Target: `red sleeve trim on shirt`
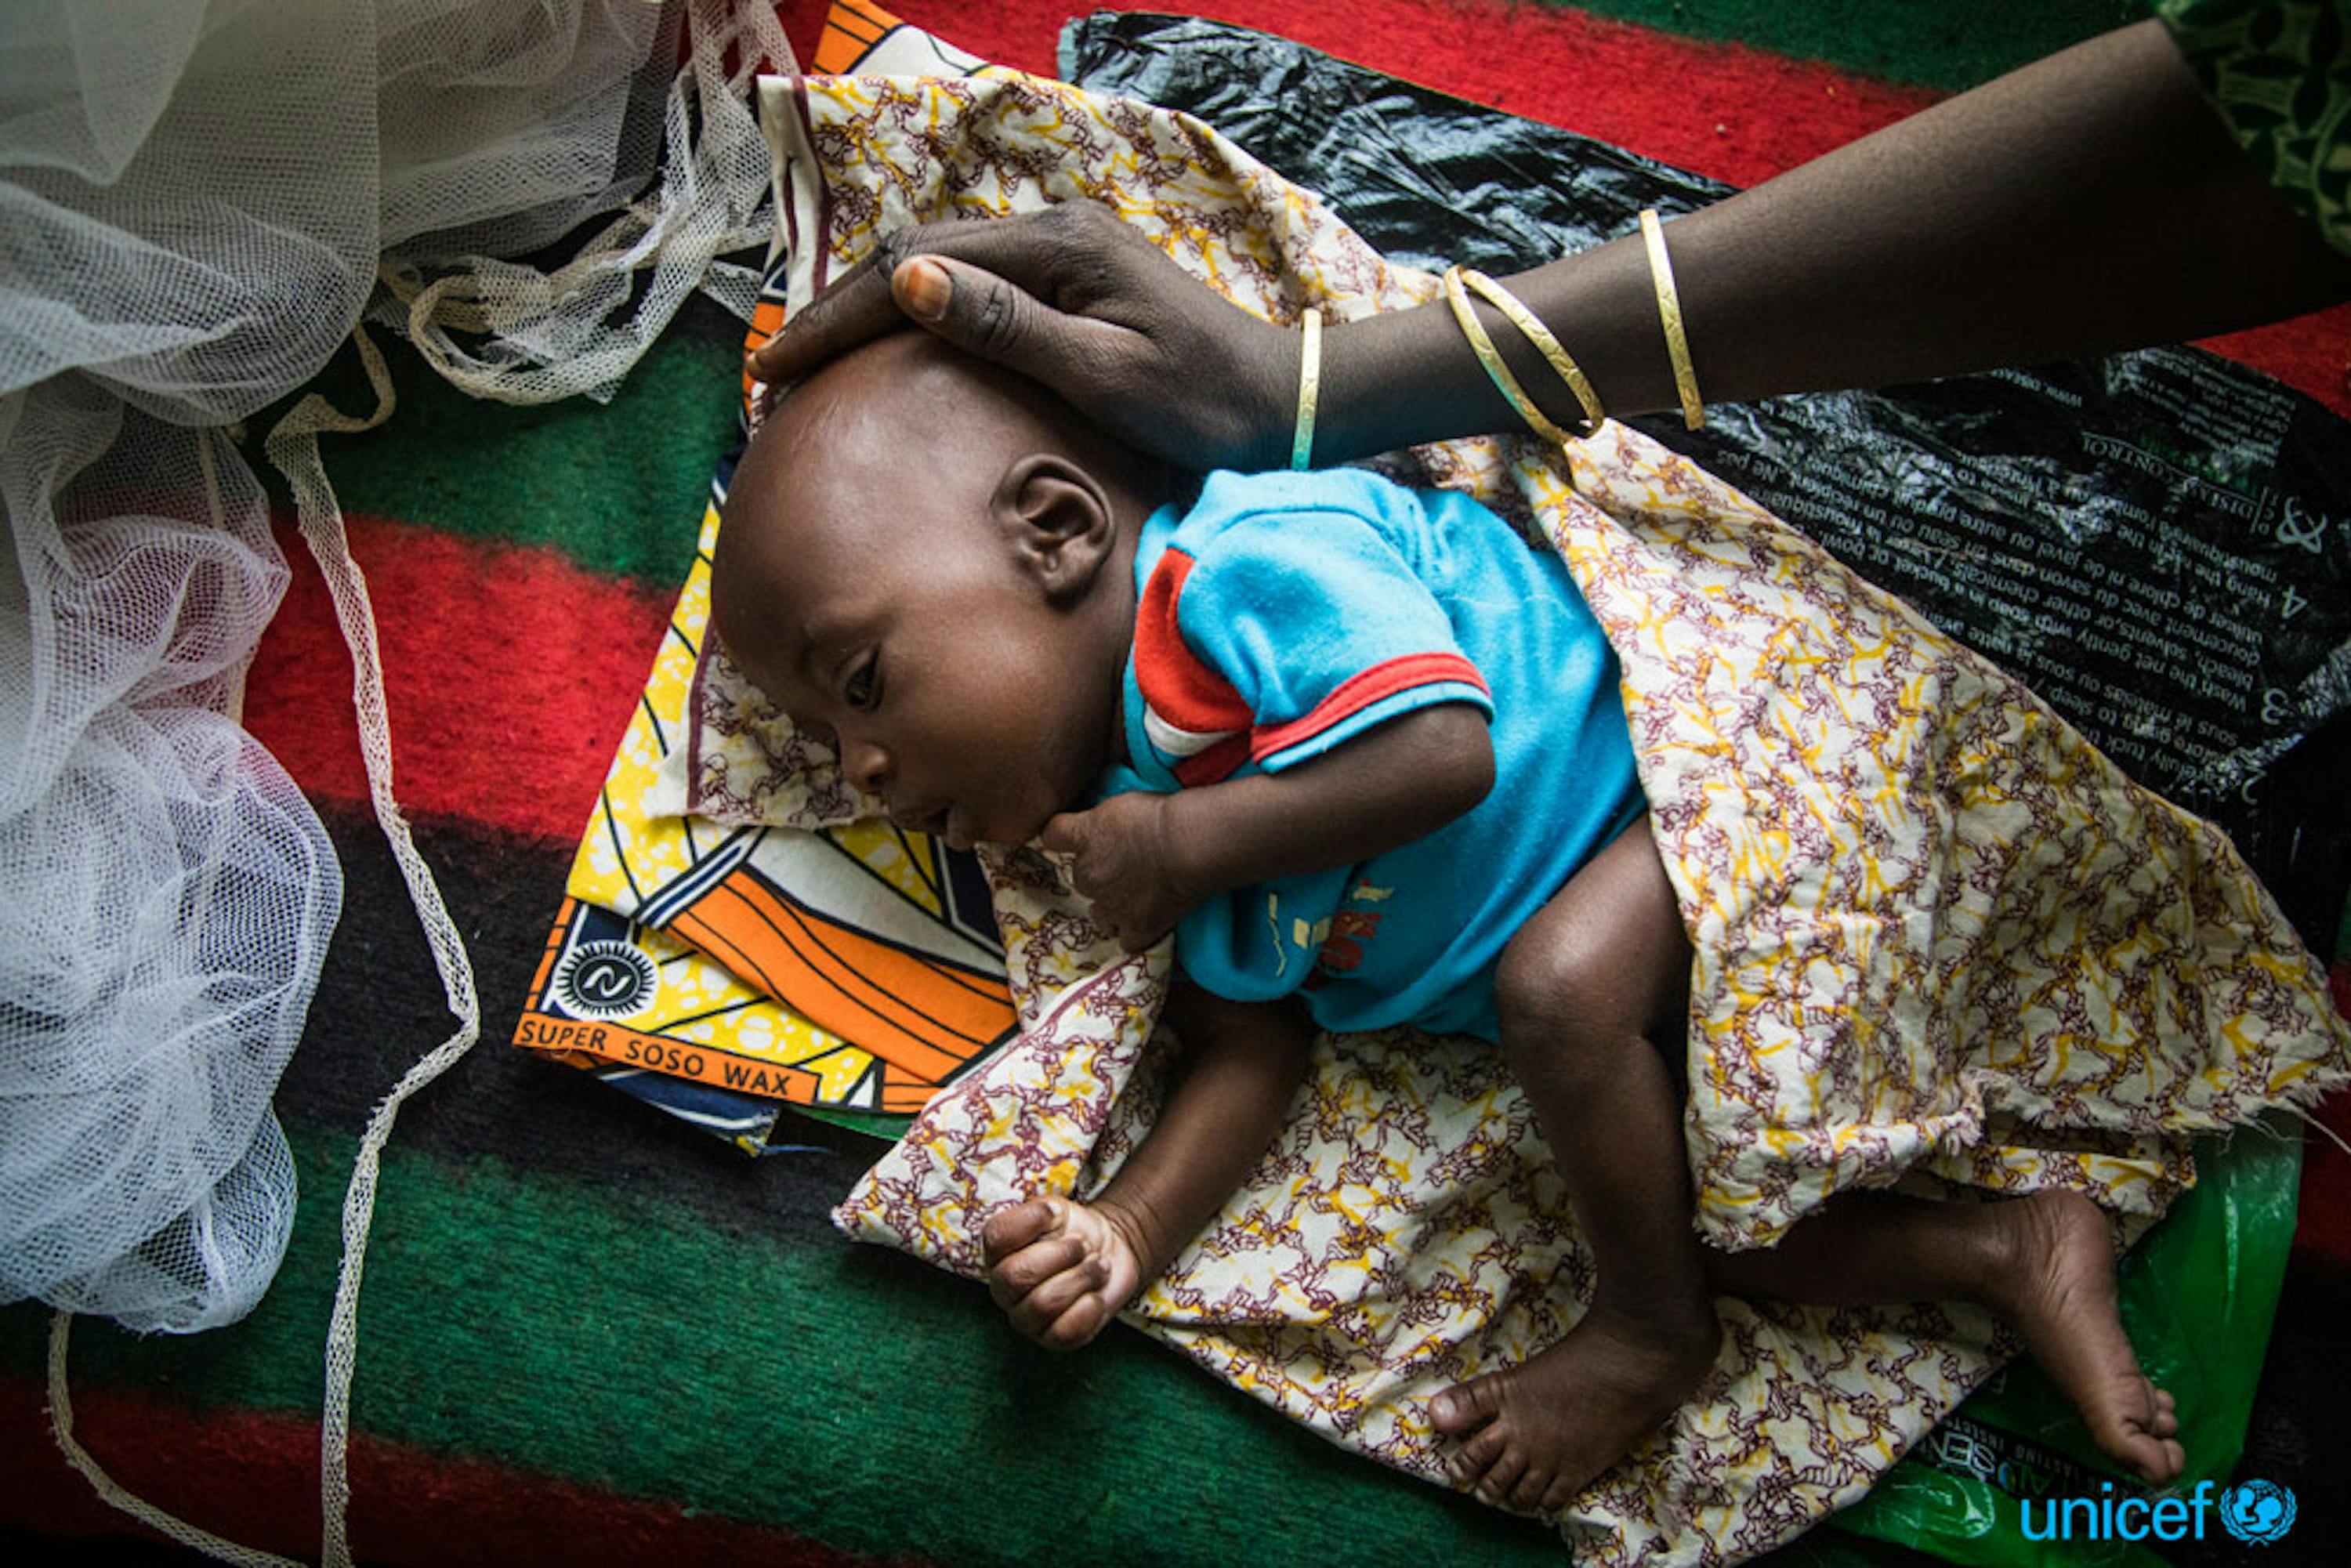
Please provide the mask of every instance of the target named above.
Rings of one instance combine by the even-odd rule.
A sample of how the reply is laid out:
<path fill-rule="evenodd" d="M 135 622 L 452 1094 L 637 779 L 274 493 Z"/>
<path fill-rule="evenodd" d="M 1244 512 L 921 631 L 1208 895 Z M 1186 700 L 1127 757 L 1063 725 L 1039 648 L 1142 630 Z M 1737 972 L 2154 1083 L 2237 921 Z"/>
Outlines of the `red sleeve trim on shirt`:
<path fill-rule="evenodd" d="M 1190 556 L 1173 547 L 1166 549 L 1148 578 L 1138 608 L 1134 645 L 1137 682 L 1145 703 L 1163 723 L 1195 736 L 1217 738 L 1228 732 L 1246 732 L 1253 722 L 1254 713 L 1234 687 L 1189 648 L 1183 637 L 1177 622 L 1177 603 L 1184 583 L 1196 564 Z"/>
<path fill-rule="evenodd" d="M 1180 784 L 1187 789 L 1222 781 L 1249 760 L 1249 742 L 1247 734 L 1235 734 L 1219 740 L 1207 749 L 1175 762 L 1171 769 Z"/>
<path fill-rule="evenodd" d="M 1250 737 L 1249 757 L 1259 760 L 1301 744 L 1337 726 L 1361 711 L 1396 694 L 1419 686 L 1441 684 L 1467 685 L 1490 699 L 1490 689 L 1473 663 L 1456 653 L 1426 653 L 1401 656 L 1378 664 L 1346 679 L 1307 715 L 1288 724 L 1256 731 Z"/>

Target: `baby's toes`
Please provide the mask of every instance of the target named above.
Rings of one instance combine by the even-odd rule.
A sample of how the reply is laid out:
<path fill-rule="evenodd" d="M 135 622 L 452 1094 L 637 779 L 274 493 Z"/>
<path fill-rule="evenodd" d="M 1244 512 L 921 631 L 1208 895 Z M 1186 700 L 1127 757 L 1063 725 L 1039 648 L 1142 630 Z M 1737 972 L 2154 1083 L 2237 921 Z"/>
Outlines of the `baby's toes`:
<path fill-rule="evenodd" d="M 2167 1485 L 2178 1480 L 2185 1471 L 2185 1448 L 2177 1439 L 2166 1439 L 2163 1443 L 2164 1457 L 2161 1473 L 2156 1479 L 2157 1484 Z"/>
<path fill-rule="evenodd" d="M 1534 1513 L 1543 1499 L 1552 1489 L 1556 1480 L 1555 1473 L 1548 1467 L 1530 1467 L 1508 1493 L 1508 1506 L 1516 1512 Z"/>
<path fill-rule="evenodd" d="M 1501 1507 L 1520 1480 L 1526 1467 L 1524 1459 L 1498 1440 L 1493 1447 L 1500 1450 L 1483 1465 L 1472 1489 L 1476 1496 L 1491 1506 Z"/>
<path fill-rule="evenodd" d="M 1497 1469 L 1506 1458 L 1507 1433 L 1496 1427 L 1489 1426 L 1468 1438 L 1450 1468 L 1450 1473 L 1456 1485 L 1464 1489 L 1472 1489 L 1493 1478 Z M 1511 1462 L 1510 1478 L 1514 1480 L 1522 1462 Z"/>

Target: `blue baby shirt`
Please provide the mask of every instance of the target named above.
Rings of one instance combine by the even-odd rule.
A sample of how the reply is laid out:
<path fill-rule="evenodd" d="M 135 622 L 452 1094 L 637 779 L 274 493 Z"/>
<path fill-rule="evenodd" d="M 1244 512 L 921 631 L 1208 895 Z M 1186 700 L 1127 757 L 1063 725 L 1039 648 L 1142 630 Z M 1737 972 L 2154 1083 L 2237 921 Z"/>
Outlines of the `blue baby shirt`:
<path fill-rule="evenodd" d="M 1102 791 L 1168 790 L 1295 767 L 1400 714 L 1438 703 L 1470 703 L 1488 714 L 1495 763 L 1494 788 L 1478 807 L 1427 837 L 1358 864 L 1248 886 L 1211 900 L 1177 926 L 1177 962 L 1207 991 L 1236 1000 L 1270 1000 L 1300 991 L 1318 1025 L 1343 1032 L 1400 1024 L 1497 1039 L 1493 970 L 1510 936 L 1643 809 L 1613 653 L 1562 563 L 1471 498 L 1446 491 L 1413 492 L 1363 470 L 1210 476 L 1187 513 L 1164 507 L 1144 527 L 1135 562 L 1140 605 L 1123 697 L 1129 766 L 1112 770 Z"/>

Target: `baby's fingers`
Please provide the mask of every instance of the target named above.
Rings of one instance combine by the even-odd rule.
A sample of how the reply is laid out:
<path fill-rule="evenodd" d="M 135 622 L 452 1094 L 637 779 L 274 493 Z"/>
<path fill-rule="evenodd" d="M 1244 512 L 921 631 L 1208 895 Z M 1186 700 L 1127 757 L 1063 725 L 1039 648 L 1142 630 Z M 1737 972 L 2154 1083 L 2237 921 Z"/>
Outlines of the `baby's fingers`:
<path fill-rule="evenodd" d="M 1119 1308 L 1098 1288 L 1078 1298 L 1044 1333 L 1035 1337 L 1049 1349 L 1071 1352 L 1091 1342 L 1114 1318 Z"/>
<path fill-rule="evenodd" d="M 1052 1350 L 1072 1349 L 1091 1339 L 1107 1315 L 1102 1309 L 1102 1293 L 1110 1275 L 1107 1264 L 1097 1256 L 1087 1256 L 1076 1264 L 1051 1275 L 1036 1288 L 1005 1308 L 1016 1331 Z"/>
<path fill-rule="evenodd" d="M 1066 1200 L 1049 1197 L 1034 1197 L 998 1211 L 986 1221 L 981 1235 L 984 1260 L 991 1270 L 998 1263 L 1063 1227 L 1063 1216 L 1059 1205 Z"/>
<path fill-rule="evenodd" d="M 1084 1242 L 1075 1238 L 1062 1236 L 1034 1243 L 1013 1253 L 989 1268 L 987 1279 L 991 1300 L 1008 1312 L 1046 1282 L 1081 1265 L 1090 1255 Z"/>
<path fill-rule="evenodd" d="M 1058 813 L 1049 820 L 1036 841 L 1040 848 L 1055 854 L 1076 855 L 1084 850 L 1088 836 L 1087 811 Z"/>

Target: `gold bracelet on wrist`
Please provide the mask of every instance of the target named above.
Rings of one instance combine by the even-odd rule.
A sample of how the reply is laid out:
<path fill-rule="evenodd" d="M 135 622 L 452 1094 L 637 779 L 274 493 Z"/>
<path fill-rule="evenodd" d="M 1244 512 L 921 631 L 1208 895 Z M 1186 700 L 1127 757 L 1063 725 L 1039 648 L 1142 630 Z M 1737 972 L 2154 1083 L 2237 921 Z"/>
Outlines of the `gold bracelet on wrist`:
<path fill-rule="evenodd" d="M 1470 303 L 1462 267 L 1448 267 L 1442 279 L 1449 306 L 1467 340 L 1497 390 L 1519 416 L 1543 439 L 1563 446 L 1579 438 L 1549 419 L 1527 394 L 1497 350 Z"/>
<path fill-rule="evenodd" d="M 1575 434 L 1588 437 L 1604 420 L 1605 414 L 1595 389 L 1568 351 L 1538 317 L 1505 287 L 1481 272 L 1466 267 L 1455 267 L 1466 286 L 1495 306 L 1538 350 L 1578 402 L 1586 417 L 1586 427 Z"/>
<path fill-rule="evenodd" d="M 1704 424 L 1704 411 L 1694 370 L 1670 258 L 1656 208 L 1641 212 L 1640 222 L 1676 388 L 1687 429 L 1697 430 Z"/>
<path fill-rule="evenodd" d="M 1319 308 L 1308 307 L 1303 315 L 1299 392 L 1290 466 L 1292 471 L 1303 471 L 1311 466 L 1315 425 L 1318 410 L 1321 365 L 1322 313 Z"/>

